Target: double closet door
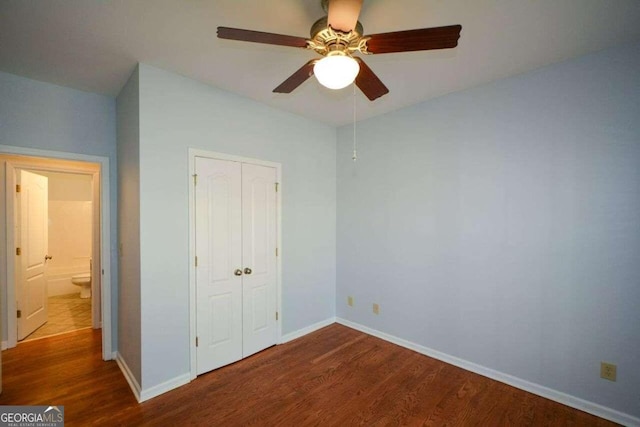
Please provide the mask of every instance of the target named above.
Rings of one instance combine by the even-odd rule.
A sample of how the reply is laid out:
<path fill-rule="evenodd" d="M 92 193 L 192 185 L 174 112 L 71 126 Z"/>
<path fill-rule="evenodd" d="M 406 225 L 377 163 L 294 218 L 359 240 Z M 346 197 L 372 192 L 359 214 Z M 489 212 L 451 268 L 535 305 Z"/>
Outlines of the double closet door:
<path fill-rule="evenodd" d="M 276 168 L 234 161 L 195 157 L 196 180 L 195 199 L 196 254 L 197 258 L 196 281 L 197 375 L 237 361 L 275 344 L 277 338 L 276 271 Z"/>

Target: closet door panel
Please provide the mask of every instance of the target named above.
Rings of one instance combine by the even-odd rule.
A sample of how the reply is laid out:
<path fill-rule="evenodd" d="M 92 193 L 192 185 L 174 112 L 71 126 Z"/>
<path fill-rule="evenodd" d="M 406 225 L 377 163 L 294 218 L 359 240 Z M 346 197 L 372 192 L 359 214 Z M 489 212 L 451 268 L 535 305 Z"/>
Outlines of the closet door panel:
<path fill-rule="evenodd" d="M 277 334 L 276 321 L 276 214 L 276 194 L 275 190 L 276 172 L 275 168 L 243 163 L 242 168 L 242 254 L 244 272 L 243 279 L 243 358 L 253 354 L 276 343 Z"/>
<path fill-rule="evenodd" d="M 196 168 L 197 180 L 195 200 L 196 208 L 196 252 L 198 259 L 196 271 L 196 315 L 198 343 L 197 350 L 197 373 L 200 374 L 234 362 L 242 358 L 242 309 L 242 277 L 234 273 L 242 267 L 241 163 L 235 162 L 196 157 Z"/>

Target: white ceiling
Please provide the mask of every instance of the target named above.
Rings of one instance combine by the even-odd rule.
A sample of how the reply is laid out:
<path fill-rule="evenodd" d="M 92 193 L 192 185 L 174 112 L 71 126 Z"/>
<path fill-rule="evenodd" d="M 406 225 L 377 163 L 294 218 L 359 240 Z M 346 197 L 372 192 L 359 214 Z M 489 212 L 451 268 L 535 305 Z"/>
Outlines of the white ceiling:
<path fill-rule="evenodd" d="M 334 125 L 349 123 L 352 119 L 352 90 L 331 91 L 322 87 L 312 78 L 291 94 L 275 94 L 271 91 L 315 54 L 309 50 L 216 39 L 216 26 L 227 26 L 308 37 L 311 24 L 324 14 L 318 0 L 0 0 L 0 70 L 68 87 L 116 96 L 138 61 L 150 64 L 306 117 Z M 365 60 L 391 91 L 372 103 L 359 92 L 357 98 L 358 119 L 368 118 L 448 93 L 472 87 L 618 44 L 640 40 L 640 0 L 365 0 L 360 18 L 366 34 L 456 24 L 463 27 L 458 47 L 450 50 L 367 56 Z"/>

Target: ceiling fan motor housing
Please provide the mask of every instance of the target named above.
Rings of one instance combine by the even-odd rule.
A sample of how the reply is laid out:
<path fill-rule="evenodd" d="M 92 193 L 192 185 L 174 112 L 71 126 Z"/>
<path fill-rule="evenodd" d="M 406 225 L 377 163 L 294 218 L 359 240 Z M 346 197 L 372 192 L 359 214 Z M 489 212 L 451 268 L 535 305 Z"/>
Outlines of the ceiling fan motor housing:
<path fill-rule="evenodd" d="M 308 45 L 307 47 L 315 51 L 319 54 L 325 56 L 332 52 L 340 52 L 349 55 L 356 51 L 367 54 L 366 42 L 368 38 L 363 36 L 363 25 L 358 21 L 355 29 L 347 33 L 334 29 L 330 27 L 326 16 L 316 21 L 312 26 L 310 31 L 311 39 L 307 41 Z"/>

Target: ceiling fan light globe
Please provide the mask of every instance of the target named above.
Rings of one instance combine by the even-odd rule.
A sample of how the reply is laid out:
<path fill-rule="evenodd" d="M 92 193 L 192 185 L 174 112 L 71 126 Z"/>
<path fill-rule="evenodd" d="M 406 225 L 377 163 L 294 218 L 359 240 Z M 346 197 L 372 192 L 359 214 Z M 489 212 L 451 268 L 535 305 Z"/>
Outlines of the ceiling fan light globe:
<path fill-rule="evenodd" d="M 342 55 L 326 56 L 314 64 L 314 74 L 321 85 L 331 89 L 341 89 L 350 85 L 355 79 L 359 72 L 360 67 L 357 61 L 350 56 Z"/>

